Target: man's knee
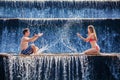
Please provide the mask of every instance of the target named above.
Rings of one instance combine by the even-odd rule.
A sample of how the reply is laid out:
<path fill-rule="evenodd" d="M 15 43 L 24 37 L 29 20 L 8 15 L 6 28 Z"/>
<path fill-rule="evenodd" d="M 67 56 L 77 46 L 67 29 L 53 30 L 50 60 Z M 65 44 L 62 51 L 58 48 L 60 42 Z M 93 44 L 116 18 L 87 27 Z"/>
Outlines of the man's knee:
<path fill-rule="evenodd" d="M 32 49 L 35 49 L 35 45 L 31 45 Z"/>

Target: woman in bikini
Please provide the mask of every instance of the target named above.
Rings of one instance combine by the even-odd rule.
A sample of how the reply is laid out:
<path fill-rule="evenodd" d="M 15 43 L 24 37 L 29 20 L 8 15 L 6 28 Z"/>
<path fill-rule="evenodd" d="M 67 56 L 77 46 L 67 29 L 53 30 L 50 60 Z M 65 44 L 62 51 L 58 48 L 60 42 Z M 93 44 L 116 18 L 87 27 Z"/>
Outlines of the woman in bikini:
<path fill-rule="evenodd" d="M 92 48 L 89 49 L 84 52 L 86 54 L 96 54 L 100 53 L 100 49 L 97 43 L 97 38 L 95 30 L 93 25 L 89 25 L 88 28 L 88 37 L 86 38 L 82 37 L 81 34 L 77 33 L 77 36 L 84 40 L 86 42 L 90 42 Z"/>

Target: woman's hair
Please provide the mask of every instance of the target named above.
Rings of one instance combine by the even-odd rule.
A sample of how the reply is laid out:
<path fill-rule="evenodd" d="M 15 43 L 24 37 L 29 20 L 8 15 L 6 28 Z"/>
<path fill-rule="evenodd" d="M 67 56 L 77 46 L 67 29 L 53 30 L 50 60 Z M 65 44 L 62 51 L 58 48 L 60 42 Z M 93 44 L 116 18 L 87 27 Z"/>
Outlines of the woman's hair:
<path fill-rule="evenodd" d="M 97 37 L 96 32 L 93 25 L 89 25 L 88 28 L 90 31 L 90 32 L 95 34 L 95 38 L 97 41 Z"/>

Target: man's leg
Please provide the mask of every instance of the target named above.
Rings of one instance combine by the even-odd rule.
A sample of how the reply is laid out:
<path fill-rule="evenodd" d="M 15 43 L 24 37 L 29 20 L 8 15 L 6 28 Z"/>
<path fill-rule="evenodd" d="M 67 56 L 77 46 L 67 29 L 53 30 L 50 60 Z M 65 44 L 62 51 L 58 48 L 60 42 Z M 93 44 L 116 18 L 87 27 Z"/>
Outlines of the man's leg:
<path fill-rule="evenodd" d="M 37 51 L 35 45 L 31 45 L 31 46 L 33 50 L 34 55 Z"/>
<path fill-rule="evenodd" d="M 39 49 L 36 45 L 35 47 L 37 52 Z"/>
<path fill-rule="evenodd" d="M 33 53 L 36 54 L 39 49 L 37 46 L 33 45 L 31 45 L 32 49 L 33 49 Z"/>

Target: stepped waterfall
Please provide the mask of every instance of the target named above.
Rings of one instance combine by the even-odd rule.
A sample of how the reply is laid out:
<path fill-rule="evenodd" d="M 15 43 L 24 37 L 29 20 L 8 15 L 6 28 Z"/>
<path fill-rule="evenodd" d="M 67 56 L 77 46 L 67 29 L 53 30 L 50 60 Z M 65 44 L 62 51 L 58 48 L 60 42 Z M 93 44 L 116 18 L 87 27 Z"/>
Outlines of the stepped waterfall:
<path fill-rule="evenodd" d="M 0 49 L 0 80 L 120 80 L 120 29 L 120 0 L 0 0 L 0 44 L 1 48 Z M 20 56 L 20 41 L 23 35 L 21 31 L 25 28 L 29 28 L 31 32 L 30 37 L 37 33 L 43 33 L 43 36 L 33 43 L 39 47 L 40 51 L 39 55 Z M 91 47 L 89 43 L 86 43 L 77 37 L 76 33 L 79 32 L 82 36 L 87 37 L 87 29 L 88 25 L 94 25 L 96 32 L 97 32 L 98 42 L 97 42 L 101 49 L 100 52 L 102 53 L 99 55 L 86 55 L 81 52 L 85 51 Z"/>

